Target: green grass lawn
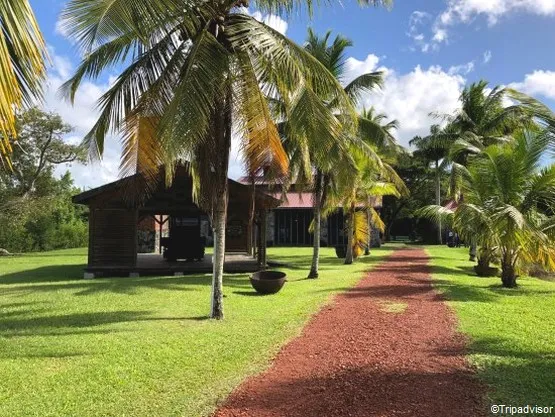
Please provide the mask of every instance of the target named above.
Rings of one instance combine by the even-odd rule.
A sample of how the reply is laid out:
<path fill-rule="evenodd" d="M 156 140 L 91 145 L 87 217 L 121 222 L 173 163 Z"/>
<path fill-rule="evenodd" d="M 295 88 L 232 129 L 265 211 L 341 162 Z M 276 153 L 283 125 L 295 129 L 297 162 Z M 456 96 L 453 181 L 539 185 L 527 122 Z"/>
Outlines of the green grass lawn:
<path fill-rule="evenodd" d="M 104 416 L 199 416 L 209 414 L 230 391 L 247 376 L 261 371 L 285 342 L 299 333 L 306 321 L 336 293 L 355 284 L 366 270 L 391 252 L 391 247 L 374 250 L 372 256 L 363 258 L 353 265 L 345 266 L 334 256 L 333 249 L 323 249 L 320 280 L 305 280 L 310 260 L 311 248 L 274 248 L 269 250 L 270 259 L 289 263 L 291 267 L 281 269 L 287 273 L 289 281 L 279 294 L 271 296 L 255 296 L 246 275 L 225 275 L 225 321 L 217 322 L 205 319 L 209 311 L 210 275 L 177 277 L 119 278 L 86 281 L 81 279 L 86 256 L 85 249 L 40 253 L 0 259 L 0 416 Z"/>
<path fill-rule="evenodd" d="M 518 289 L 505 289 L 501 287 L 499 278 L 481 278 L 471 275 L 472 265 L 468 260 L 467 250 L 442 247 L 427 247 L 432 259 L 435 286 L 447 296 L 458 317 L 460 331 L 470 336 L 470 359 L 472 364 L 476 366 L 479 376 L 490 388 L 488 395 L 492 404 L 520 405 L 535 404 L 542 406 L 555 406 L 555 283 L 531 278 L 520 278 Z"/>

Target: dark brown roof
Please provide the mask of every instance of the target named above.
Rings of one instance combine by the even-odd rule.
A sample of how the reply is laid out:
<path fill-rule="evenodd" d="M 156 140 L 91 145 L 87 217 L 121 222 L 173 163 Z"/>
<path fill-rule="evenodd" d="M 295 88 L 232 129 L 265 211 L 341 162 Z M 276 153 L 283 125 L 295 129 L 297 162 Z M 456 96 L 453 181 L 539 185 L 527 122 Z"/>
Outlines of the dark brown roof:
<path fill-rule="evenodd" d="M 77 195 L 73 196 L 72 201 L 77 204 L 89 205 L 93 201 L 97 199 L 102 200 L 108 198 L 124 199 L 129 190 L 138 189 L 141 191 L 146 189 L 144 179 L 140 174 L 136 174 L 83 192 Z M 230 197 L 235 196 L 238 198 L 250 198 L 251 191 L 249 186 L 230 179 L 228 179 Z M 256 193 L 257 202 L 267 208 L 273 208 L 279 206 L 280 200 L 258 189 L 257 188 Z M 188 173 L 183 169 L 178 169 L 174 179 L 174 184 L 181 179 L 184 180 L 192 201 L 192 182 Z M 157 190 L 154 194 L 163 193 L 173 187 L 166 188 L 163 179 L 163 172 L 161 176 Z"/>

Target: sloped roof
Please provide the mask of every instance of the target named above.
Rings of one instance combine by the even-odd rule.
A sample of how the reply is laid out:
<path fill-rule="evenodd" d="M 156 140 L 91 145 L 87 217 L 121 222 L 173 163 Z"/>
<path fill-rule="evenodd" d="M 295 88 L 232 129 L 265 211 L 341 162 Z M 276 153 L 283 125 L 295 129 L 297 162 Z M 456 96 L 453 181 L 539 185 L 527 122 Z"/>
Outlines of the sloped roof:
<path fill-rule="evenodd" d="M 77 195 L 73 196 L 72 201 L 77 204 L 89 205 L 94 200 L 125 199 L 127 191 L 134 188 L 140 190 L 144 189 L 144 179 L 140 174 L 136 174 L 83 192 Z M 173 186 L 166 188 L 163 179 L 164 175 L 161 169 L 159 184 L 157 190 L 153 195 L 158 195 L 170 190 L 177 183 L 187 189 L 190 195 L 189 199 L 192 203 L 192 182 L 188 173 L 185 168 L 180 168 L 176 172 Z M 228 179 L 230 197 L 234 197 L 244 199 L 250 199 L 251 191 L 247 185 Z M 257 203 L 269 208 L 273 208 L 279 206 L 281 200 L 257 188 L 256 193 Z"/>

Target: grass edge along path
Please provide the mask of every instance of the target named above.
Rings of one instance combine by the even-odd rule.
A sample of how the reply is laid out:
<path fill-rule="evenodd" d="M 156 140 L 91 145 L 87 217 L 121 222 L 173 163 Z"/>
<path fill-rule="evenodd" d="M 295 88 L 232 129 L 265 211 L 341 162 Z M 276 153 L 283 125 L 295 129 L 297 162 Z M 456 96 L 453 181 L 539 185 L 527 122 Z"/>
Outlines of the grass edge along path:
<path fill-rule="evenodd" d="M 254 296 L 247 275 L 226 275 L 224 282 L 226 319 L 221 323 L 207 320 L 211 278 L 209 274 L 178 277 L 111 278 L 86 281 L 81 279 L 86 253 L 84 249 L 40 253 L 0 259 L 0 416 L 131 416 L 138 415 L 161 416 L 206 416 L 244 379 L 265 369 L 282 345 L 300 333 L 305 323 L 338 293 L 355 285 L 366 271 L 389 255 L 395 246 L 373 250 L 371 257 L 363 257 L 351 266 L 344 266 L 331 247 L 322 250 L 321 274 L 319 280 L 306 280 L 311 258 L 311 248 L 269 248 L 269 258 L 288 263 L 290 268 L 279 268 L 288 274 L 288 283 L 278 295 L 264 297 Z"/>
<path fill-rule="evenodd" d="M 504 405 L 523 406 L 528 405 L 555 406 L 555 283 L 522 276 L 518 281 L 519 287 L 515 289 L 503 289 L 499 278 L 479 278 L 471 272 L 473 264 L 468 261 L 468 249 L 454 249 L 445 247 L 429 246 L 427 250 L 431 258 L 434 287 L 443 294 L 458 318 L 458 330 L 468 337 L 468 359 L 477 372 L 477 376 L 489 387 L 488 396 L 489 405 Z"/>

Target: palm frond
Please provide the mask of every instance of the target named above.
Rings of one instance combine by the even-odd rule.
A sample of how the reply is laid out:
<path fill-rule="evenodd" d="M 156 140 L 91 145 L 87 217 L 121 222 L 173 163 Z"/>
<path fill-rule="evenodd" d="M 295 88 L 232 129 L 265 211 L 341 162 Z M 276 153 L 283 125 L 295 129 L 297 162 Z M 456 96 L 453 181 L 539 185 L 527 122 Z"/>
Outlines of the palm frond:
<path fill-rule="evenodd" d="M 16 136 L 15 112 L 24 106 L 29 105 L 35 100 L 41 98 L 41 84 L 45 77 L 46 70 L 44 62 L 47 57 L 45 45 L 43 38 L 28 0 L 3 0 L 0 4 L 0 85 L 2 93 L 0 100 L 0 164 L 11 168 L 10 156 L 12 149 L 10 138 Z"/>

